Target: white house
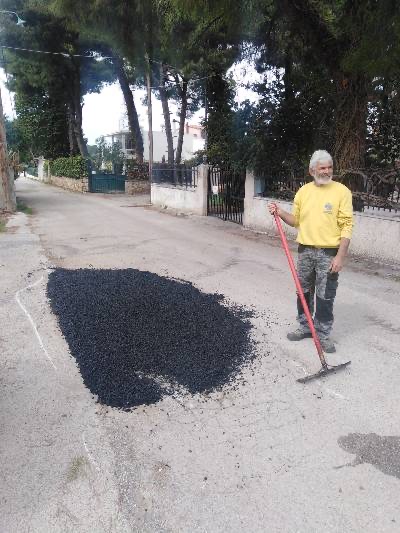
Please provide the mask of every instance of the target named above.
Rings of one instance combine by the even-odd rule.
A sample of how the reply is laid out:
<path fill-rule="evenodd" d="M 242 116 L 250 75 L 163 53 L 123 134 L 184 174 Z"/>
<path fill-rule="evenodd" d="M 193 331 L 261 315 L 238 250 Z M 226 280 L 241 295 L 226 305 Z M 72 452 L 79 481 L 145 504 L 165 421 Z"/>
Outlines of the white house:
<path fill-rule="evenodd" d="M 182 151 L 182 161 L 192 158 L 197 151 L 204 149 L 205 145 L 204 130 L 201 125 L 191 125 L 186 122 Z M 154 162 L 161 162 L 168 159 L 167 141 L 165 131 L 153 131 L 153 156 Z M 134 156 L 132 141 L 129 130 L 122 130 L 105 136 L 106 140 L 111 143 L 119 141 L 121 143 L 122 149 L 127 159 L 132 159 Z M 148 131 L 142 130 L 143 141 L 144 145 L 144 159 L 148 161 L 149 155 L 149 142 Z M 173 123 L 173 132 L 174 153 L 176 149 L 178 137 L 178 131 L 175 120 Z"/>

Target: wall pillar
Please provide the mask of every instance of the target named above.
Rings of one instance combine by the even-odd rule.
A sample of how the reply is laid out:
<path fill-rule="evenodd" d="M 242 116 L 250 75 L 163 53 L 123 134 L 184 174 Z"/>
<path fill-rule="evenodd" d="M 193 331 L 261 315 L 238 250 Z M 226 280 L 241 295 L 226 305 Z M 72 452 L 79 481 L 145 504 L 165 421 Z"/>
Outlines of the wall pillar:
<path fill-rule="evenodd" d="M 46 175 L 45 177 L 44 161 L 45 161 L 43 156 L 40 156 L 38 159 L 38 179 L 41 181 L 45 181 Z"/>
<path fill-rule="evenodd" d="M 253 170 L 247 169 L 246 168 L 245 189 L 244 207 L 243 220 L 243 225 L 246 226 L 248 225 L 249 216 L 253 205 L 253 200 L 255 193 L 255 181 L 254 174 Z"/>
<path fill-rule="evenodd" d="M 209 165 L 204 163 L 198 166 L 198 176 L 197 189 L 196 193 L 199 197 L 200 206 L 200 214 L 203 216 L 207 216 L 208 186 L 208 173 Z"/>

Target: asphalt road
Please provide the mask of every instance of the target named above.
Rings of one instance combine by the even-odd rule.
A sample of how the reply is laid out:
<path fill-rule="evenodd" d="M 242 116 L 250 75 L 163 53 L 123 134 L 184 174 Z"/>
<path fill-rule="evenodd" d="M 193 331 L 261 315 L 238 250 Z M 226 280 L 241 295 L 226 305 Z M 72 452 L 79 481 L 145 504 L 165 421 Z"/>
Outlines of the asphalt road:
<path fill-rule="evenodd" d="M 295 379 L 319 368 L 311 340 L 291 344 L 284 335 L 294 324 L 295 302 L 293 284 L 279 242 L 217 219 L 175 215 L 145 206 L 147 198 L 74 194 L 24 179 L 17 180 L 18 197 L 35 211 L 33 215 L 17 214 L 10 220 L 8 232 L 0 234 L 0 368 L 1 390 L 0 429 L 0 531 L 5 533 L 24 532 L 305 532 L 400 532 L 400 421 L 399 406 L 400 272 L 393 268 L 351 261 L 341 276 L 337 299 L 334 335 L 339 351 L 328 359 L 334 364 L 352 358 L 350 370 L 302 386 Z M 84 384 L 45 295 L 48 272 L 56 266 L 68 268 L 134 268 L 193 282 L 201 291 L 222 293 L 232 302 L 254 309 L 252 336 L 257 343 L 257 357 L 237 384 L 211 394 L 164 398 L 161 402 L 126 412 L 99 405 Z"/>

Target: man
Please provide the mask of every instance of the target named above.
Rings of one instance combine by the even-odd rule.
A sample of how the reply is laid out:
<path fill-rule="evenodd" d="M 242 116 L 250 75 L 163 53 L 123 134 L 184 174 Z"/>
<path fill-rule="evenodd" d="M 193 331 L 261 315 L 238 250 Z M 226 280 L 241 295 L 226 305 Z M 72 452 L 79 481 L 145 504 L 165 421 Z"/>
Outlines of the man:
<path fill-rule="evenodd" d="M 314 310 L 314 293 L 316 293 L 316 308 L 314 323 L 324 351 L 330 353 L 335 352 L 336 348 L 330 337 L 333 321 L 333 306 L 338 284 L 338 278 L 348 251 L 353 226 L 352 192 L 343 185 L 332 180 L 333 172 L 333 161 L 329 153 L 324 150 L 317 150 L 311 157 L 309 171 L 314 180 L 300 188 L 294 199 L 292 215 L 283 210 L 275 203 L 271 203 L 267 206 L 271 214 L 277 213 L 280 218 L 290 226 L 298 228 L 298 276 L 312 315 Z M 312 336 L 299 297 L 297 303 L 299 328 L 287 334 L 288 340 L 297 341 Z"/>

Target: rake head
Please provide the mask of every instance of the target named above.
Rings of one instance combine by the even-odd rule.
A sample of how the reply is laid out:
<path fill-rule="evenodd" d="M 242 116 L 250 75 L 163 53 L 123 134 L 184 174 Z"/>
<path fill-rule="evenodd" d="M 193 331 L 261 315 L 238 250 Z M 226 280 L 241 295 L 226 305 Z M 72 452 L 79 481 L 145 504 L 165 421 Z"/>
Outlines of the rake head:
<path fill-rule="evenodd" d="M 310 375 L 297 379 L 298 382 L 302 383 L 306 383 L 312 380 L 324 377 L 325 376 L 332 373 L 335 373 L 347 367 L 351 362 L 352 361 L 348 361 L 346 362 L 335 366 L 327 365 L 322 367 L 317 373 Z"/>

